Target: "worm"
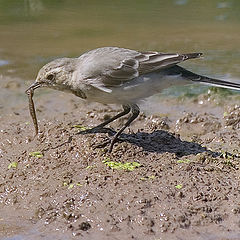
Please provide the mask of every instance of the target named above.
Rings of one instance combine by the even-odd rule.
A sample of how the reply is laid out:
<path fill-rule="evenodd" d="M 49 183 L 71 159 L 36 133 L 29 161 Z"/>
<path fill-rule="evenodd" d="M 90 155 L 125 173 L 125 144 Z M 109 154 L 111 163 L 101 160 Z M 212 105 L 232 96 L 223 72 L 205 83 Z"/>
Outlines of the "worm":
<path fill-rule="evenodd" d="M 33 100 L 34 90 L 32 89 L 30 89 L 26 91 L 27 95 L 28 95 L 29 105 L 29 111 L 32 118 L 35 129 L 35 133 L 37 136 L 38 132 L 38 125 L 35 109 Z"/>

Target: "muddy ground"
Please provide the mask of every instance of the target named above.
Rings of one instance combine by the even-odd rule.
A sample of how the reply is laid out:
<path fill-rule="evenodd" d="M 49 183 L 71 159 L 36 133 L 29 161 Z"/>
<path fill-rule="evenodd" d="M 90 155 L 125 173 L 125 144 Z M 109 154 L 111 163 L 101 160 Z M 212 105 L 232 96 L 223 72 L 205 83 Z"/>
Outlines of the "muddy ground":
<path fill-rule="evenodd" d="M 34 138 L 34 128 L 29 115 L 27 99 L 22 92 L 28 84 L 16 79 L 12 80 L 6 79 L 0 83 L 5 97 L 1 99 L 0 140 L 0 239 L 24 240 L 29 239 L 122 239 L 150 239 L 215 240 L 240 239 L 240 106 L 240 95 L 213 90 L 191 98 L 155 98 L 145 104 L 145 113 L 140 116 L 122 136 L 122 141 L 116 144 L 111 154 L 107 153 L 105 148 L 94 147 L 113 134 L 113 130 L 109 130 L 88 134 L 76 134 L 82 129 L 75 127 L 92 127 L 122 109 L 118 106 L 106 106 L 99 104 L 86 103 L 71 95 L 49 90 L 42 90 L 34 97 L 41 134 Z M 109 127 L 116 130 L 126 121 L 126 117 L 113 123 Z M 135 166 L 124 164 L 135 162 Z M 19 94 L 18 101 L 14 98 Z M 154 112 L 154 116 L 148 113 Z"/>

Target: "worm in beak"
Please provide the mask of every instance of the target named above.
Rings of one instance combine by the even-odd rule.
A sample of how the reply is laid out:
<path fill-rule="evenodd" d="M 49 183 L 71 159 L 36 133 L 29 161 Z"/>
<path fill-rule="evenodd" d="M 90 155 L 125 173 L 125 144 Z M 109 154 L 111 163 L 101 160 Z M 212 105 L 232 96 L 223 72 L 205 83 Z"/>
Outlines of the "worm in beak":
<path fill-rule="evenodd" d="M 38 124 L 37 120 L 36 113 L 33 100 L 34 90 L 40 87 L 41 87 L 41 83 L 35 82 L 24 92 L 28 95 L 29 105 L 29 111 L 32 118 L 35 129 L 35 133 L 37 136 L 38 132 Z"/>

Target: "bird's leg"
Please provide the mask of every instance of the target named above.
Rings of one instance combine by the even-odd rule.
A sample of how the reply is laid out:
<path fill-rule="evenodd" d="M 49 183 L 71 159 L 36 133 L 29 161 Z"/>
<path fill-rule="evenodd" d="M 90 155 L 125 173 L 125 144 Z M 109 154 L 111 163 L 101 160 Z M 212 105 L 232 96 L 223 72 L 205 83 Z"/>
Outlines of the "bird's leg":
<path fill-rule="evenodd" d="M 120 135 L 132 122 L 133 121 L 137 118 L 140 112 L 139 107 L 135 104 L 131 105 L 129 107 L 131 110 L 132 114 L 128 120 L 120 130 L 116 133 L 112 139 L 110 144 L 109 151 L 110 153 L 112 150 L 114 145 L 118 139 L 118 138 Z"/>
<path fill-rule="evenodd" d="M 123 111 L 119 113 L 115 116 L 107 120 L 93 128 L 92 129 L 92 130 L 97 129 L 103 128 L 105 126 L 111 122 L 129 113 L 131 109 L 132 108 L 128 105 L 123 105 L 122 108 L 123 106 Z"/>
<path fill-rule="evenodd" d="M 123 109 L 123 111 L 119 113 L 115 116 L 94 127 L 90 129 L 84 130 L 77 133 L 78 134 L 82 134 L 93 133 L 97 132 L 97 130 L 101 129 L 108 124 L 113 121 L 129 113 L 131 109 L 132 108 L 128 105 L 122 105 Z M 110 132 L 114 132 L 110 129 L 107 129 L 112 131 Z"/>

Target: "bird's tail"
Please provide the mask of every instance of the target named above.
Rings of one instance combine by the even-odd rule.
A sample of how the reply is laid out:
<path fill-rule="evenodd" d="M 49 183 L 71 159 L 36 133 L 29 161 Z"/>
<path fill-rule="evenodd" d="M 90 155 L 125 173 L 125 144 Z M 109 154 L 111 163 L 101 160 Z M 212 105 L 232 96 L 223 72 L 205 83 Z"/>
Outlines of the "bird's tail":
<path fill-rule="evenodd" d="M 194 81 L 192 82 L 197 82 L 214 86 L 231 89 L 236 90 L 240 90 L 240 83 L 229 82 L 227 81 L 211 78 L 204 76 L 199 75 L 189 71 L 181 67 L 176 65 L 177 66 L 174 66 L 172 70 L 173 70 L 172 73 L 175 72 L 175 74 L 181 74 L 181 75 L 184 79 L 188 79 Z"/>

